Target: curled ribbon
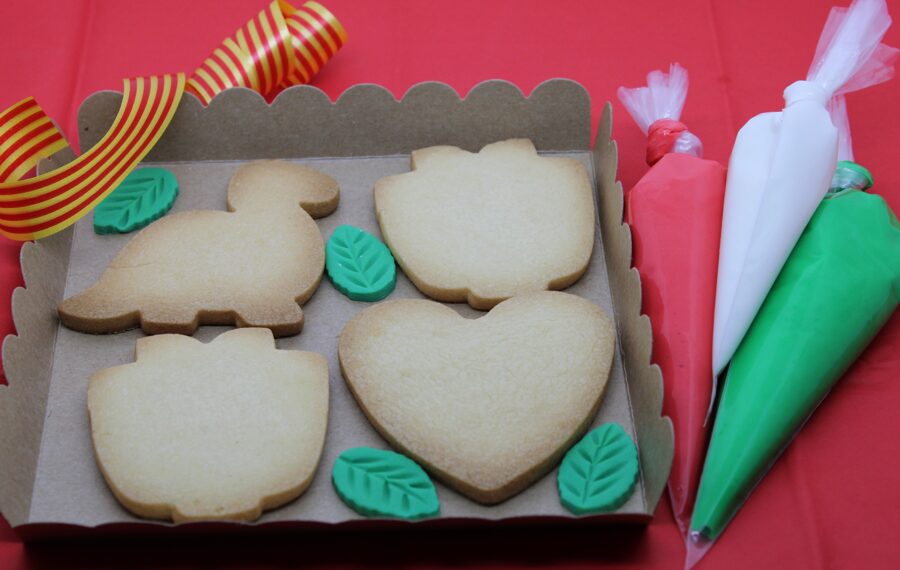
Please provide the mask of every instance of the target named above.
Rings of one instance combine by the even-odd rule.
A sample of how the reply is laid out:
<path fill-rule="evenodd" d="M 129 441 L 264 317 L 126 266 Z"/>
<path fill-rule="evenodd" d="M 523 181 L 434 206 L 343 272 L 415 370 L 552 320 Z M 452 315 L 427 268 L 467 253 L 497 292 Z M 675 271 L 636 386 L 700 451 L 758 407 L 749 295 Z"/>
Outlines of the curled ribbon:
<path fill-rule="evenodd" d="M 346 41 L 346 31 L 334 16 L 319 3 L 310 0 L 297 9 L 283 0 L 275 0 L 217 48 L 188 79 L 182 74 L 124 80 L 123 98 L 119 111 L 110 129 L 97 145 L 64 166 L 39 176 L 22 179 L 42 158 L 47 158 L 68 146 L 63 136 L 32 97 L 26 98 L 0 113 L 0 234 L 15 240 L 24 241 L 49 236 L 68 227 L 89 212 L 120 184 L 156 144 L 170 122 L 185 90 L 195 94 L 205 106 L 219 92 L 233 86 L 249 87 L 268 97 L 288 86 L 309 82 Z"/>
<path fill-rule="evenodd" d="M 98 144 L 66 165 L 47 173 L 24 180 L 19 178 L 41 159 L 67 146 L 62 136 L 33 99 L 28 98 L 3 112 L 0 130 L 5 149 L 0 160 L 0 234 L 15 240 L 24 241 L 49 236 L 73 224 L 112 192 L 158 141 L 177 109 L 185 84 L 184 74 L 124 80 L 123 102 L 112 126 Z"/>
<path fill-rule="evenodd" d="M 215 49 L 188 80 L 187 90 L 197 96 L 205 106 L 216 94 L 225 89 L 236 86 L 250 87 L 267 97 L 291 85 L 308 83 L 312 78 L 346 42 L 347 36 L 343 27 L 330 11 L 316 1 L 310 1 L 297 8 L 282 0 L 275 0 Z"/>
<path fill-rule="evenodd" d="M 46 158 L 68 146 L 62 135 L 33 98 L 29 96 L 0 114 L 0 181 L 17 180 L 34 167 L 40 158 Z"/>

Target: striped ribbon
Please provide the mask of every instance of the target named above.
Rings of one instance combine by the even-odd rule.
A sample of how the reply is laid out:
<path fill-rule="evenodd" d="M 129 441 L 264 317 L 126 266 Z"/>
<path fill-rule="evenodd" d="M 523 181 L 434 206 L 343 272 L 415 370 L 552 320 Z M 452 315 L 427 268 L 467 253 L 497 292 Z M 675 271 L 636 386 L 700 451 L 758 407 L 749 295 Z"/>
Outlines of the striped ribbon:
<path fill-rule="evenodd" d="M 0 234 L 21 241 L 46 237 L 71 225 L 91 210 L 111 192 L 144 157 L 156 143 L 168 125 L 177 108 L 185 86 L 184 74 L 125 80 L 122 105 L 110 129 L 97 145 L 68 164 L 45 174 L 24 180 L 19 180 L 40 158 L 48 156 L 66 146 L 63 137 L 33 100 L 29 98 L 15 105 L 0 115 L 0 138 L 3 149 L 0 162 Z"/>
<path fill-rule="evenodd" d="M 34 167 L 40 158 L 47 158 L 56 152 L 68 146 L 62 135 L 33 98 L 29 96 L 0 114 L 0 181 L 17 180 Z"/>
<path fill-rule="evenodd" d="M 187 80 L 182 74 L 126 80 L 121 107 L 111 128 L 96 146 L 66 165 L 43 175 L 21 180 L 39 161 L 68 146 L 61 133 L 32 98 L 22 100 L 0 114 L 0 234 L 21 241 L 46 237 L 68 227 L 90 211 L 121 183 L 154 146 L 170 122 L 184 91 L 194 93 L 205 106 L 222 90 L 236 86 L 249 87 L 268 97 L 289 86 L 308 82 L 346 42 L 346 32 L 335 16 L 319 3 L 310 1 L 297 8 L 283 0 L 275 0 L 218 47 Z"/>
<path fill-rule="evenodd" d="M 215 49 L 188 80 L 187 91 L 197 96 L 205 106 L 222 90 L 236 86 L 248 87 L 267 97 L 286 87 L 307 83 L 337 52 L 347 40 L 346 31 L 330 11 L 316 1 L 310 1 L 297 8 L 282 0 L 275 0 Z"/>

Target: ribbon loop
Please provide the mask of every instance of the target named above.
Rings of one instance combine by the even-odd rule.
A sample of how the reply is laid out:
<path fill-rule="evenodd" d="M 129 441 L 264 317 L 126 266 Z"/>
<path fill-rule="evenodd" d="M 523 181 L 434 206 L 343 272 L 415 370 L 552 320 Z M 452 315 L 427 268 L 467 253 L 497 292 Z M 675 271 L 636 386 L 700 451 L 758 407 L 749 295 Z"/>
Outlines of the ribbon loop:
<path fill-rule="evenodd" d="M 32 97 L 27 97 L 0 114 L 0 183 L 19 180 L 22 176 L 34 167 L 41 158 L 47 158 L 68 145 L 60 132 Z"/>
<path fill-rule="evenodd" d="M 0 113 L 0 235 L 21 241 L 46 237 L 68 227 L 89 212 L 117 187 L 156 144 L 174 115 L 184 90 L 194 93 L 205 106 L 221 91 L 236 86 L 248 87 L 268 98 L 287 86 L 309 82 L 348 39 L 344 28 L 331 13 L 319 3 L 310 0 L 297 9 L 284 0 L 275 0 L 220 45 L 186 81 L 183 74 L 125 80 L 122 104 L 111 128 L 96 146 L 66 165 L 43 175 L 21 180 L 39 161 L 68 146 L 62 134 L 32 98 L 26 98 Z"/>
<path fill-rule="evenodd" d="M 99 143 L 70 163 L 48 173 L 23 180 L 18 179 L 43 157 L 47 157 L 67 146 L 62 136 L 30 97 L 0 114 L 0 139 L 11 148 L 16 148 L 2 164 L 0 180 L 0 234 L 21 241 L 45 237 L 68 227 L 90 211 L 111 192 L 146 155 L 159 139 L 177 109 L 185 84 L 184 74 L 126 80 L 121 107 L 111 128 Z"/>
<path fill-rule="evenodd" d="M 230 87 L 241 86 L 253 89 L 269 98 L 282 89 L 292 85 L 309 83 L 313 77 L 332 58 L 347 40 L 346 31 L 332 13 L 319 3 L 310 1 L 297 8 L 283 0 L 274 0 L 254 18 L 249 21 L 213 51 L 188 80 L 187 91 L 196 95 L 205 106 L 220 92 Z"/>

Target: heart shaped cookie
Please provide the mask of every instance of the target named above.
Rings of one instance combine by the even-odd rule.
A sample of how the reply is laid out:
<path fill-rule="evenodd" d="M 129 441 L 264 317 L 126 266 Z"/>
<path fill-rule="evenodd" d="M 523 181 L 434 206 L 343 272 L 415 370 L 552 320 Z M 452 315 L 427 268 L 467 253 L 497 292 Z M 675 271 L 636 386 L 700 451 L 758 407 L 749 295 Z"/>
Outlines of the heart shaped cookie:
<path fill-rule="evenodd" d="M 442 304 L 425 300 L 401 300 L 386 302 L 364 310 L 346 325 L 340 336 L 339 357 L 344 378 L 367 417 L 390 443 L 422 464 L 440 480 L 480 503 L 495 504 L 515 495 L 551 469 L 570 446 L 589 427 L 602 399 L 614 355 L 615 325 L 602 309 L 581 297 L 559 292 L 542 292 L 508 299 L 479 319 L 466 319 Z"/>

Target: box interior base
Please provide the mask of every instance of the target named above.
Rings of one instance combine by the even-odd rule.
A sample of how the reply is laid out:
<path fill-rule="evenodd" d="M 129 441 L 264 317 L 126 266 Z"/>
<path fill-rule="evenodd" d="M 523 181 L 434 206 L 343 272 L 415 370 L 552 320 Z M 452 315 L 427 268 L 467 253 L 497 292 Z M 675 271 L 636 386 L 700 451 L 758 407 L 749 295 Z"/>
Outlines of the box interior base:
<path fill-rule="evenodd" d="M 134 342 L 144 334 L 138 330 L 112 335 L 87 335 L 58 326 L 43 437 L 28 522 L 93 526 L 140 521 L 121 507 L 106 486 L 93 458 L 86 407 L 87 378 L 96 370 L 133 361 Z M 318 351 L 329 359 L 331 390 L 329 428 L 324 452 L 314 483 L 300 499 L 263 515 L 257 524 L 292 521 L 298 522 L 341 523 L 360 520 L 360 516 L 341 503 L 331 487 L 330 473 L 335 457 L 347 448 L 363 445 L 384 448 L 389 447 L 365 419 L 342 379 L 336 356 L 337 338 L 346 321 L 370 304 L 352 301 L 337 292 L 326 277 L 304 309 L 306 320 L 302 334 L 277 340 L 278 348 Z M 316 221 L 325 240 L 339 224 L 353 224 L 380 237 L 372 203 L 372 189 L 377 178 L 409 171 L 409 156 L 298 160 L 334 176 L 341 186 L 341 204 L 334 214 Z M 438 483 L 442 519 L 517 519 L 523 517 L 572 517 L 559 503 L 554 470 L 519 495 L 497 506 L 482 507 Z M 227 182 L 241 160 L 153 164 L 173 170 L 182 188 L 172 212 L 201 209 L 224 210 Z M 88 287 L 134 234 L 96 236 L 90 215 L 75 226 L 65 290 L 66 298 Z M 616 421 L 636 440 L 619 346 L 604 401 L 594 424 Z M 567 291 L 588 298 L 614 315 L 599 225 L 589 272 Z M 641 481 L 627 503 L 613 514 L 598 517 L 643 519 L 647 510 Z M 423 297 L 399 270 L 398 285 L 388 299 Z M 206 343 L 230 327 L 202 327 L 195 336 Z M 582 160 L 594 177 L 589 152 L 561 153 Z M 463 305 L 449 305 L 468 318 L 485 314 Z"/>

